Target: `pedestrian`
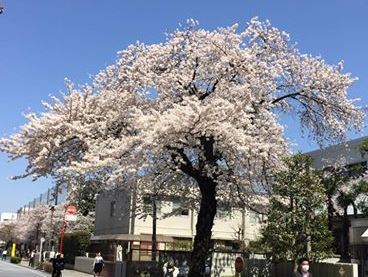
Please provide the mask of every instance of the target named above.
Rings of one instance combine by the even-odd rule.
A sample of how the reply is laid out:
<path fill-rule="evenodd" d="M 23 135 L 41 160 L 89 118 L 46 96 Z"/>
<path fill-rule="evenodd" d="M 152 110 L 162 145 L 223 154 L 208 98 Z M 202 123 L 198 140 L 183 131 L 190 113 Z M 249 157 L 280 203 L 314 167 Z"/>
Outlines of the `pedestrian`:
<path fill-rule="evenodd" d="M 29 266 L 33 267 L 34 265 L 35 254 L 36 254 L 35 250 L 32 250 L 30 254 L 30 257 L 28 266 Z"/>
<path fill-rule="evenodd" d="M 179 271 L 177 267 L 176 268 L 174 259 L 170 258 L 169 259 L 164 265 L 164 277 L 176 277 L 178 275 Z"/>
<path fill-rule="evenodd" d="M 312 277 L 312 275 L 309 271 L 309 260 L 306 258 L 300 258 L 298 262 L 298 267 L 297 271 L 293 272 L 292 277 Z"/>
<path fill-rule="evenodd" d="M 102 258 L 100 251 L 96 256 L 93 264 L 93 268 L 94 276 L 101 276 L 101 273 L 104 266 L 104 262 L 103 257 Z"/>
<path fill-rule="evenodd" d="M 3 251 L 1 260 L 6 260 L 7 258 L 7 253 L 8 253 L 7 249 L 3 249 L 5 250 Z"/>
<path fill-rule="evenodd" d="M 64 266 L 65 264 L 63 259 L 60 254 L 57 254 L 55 259 L 54 257 L 52 260 L 52 267 L 53 265 L 52 277 L 61 277 L 61 271 L 64 270 Z"/>

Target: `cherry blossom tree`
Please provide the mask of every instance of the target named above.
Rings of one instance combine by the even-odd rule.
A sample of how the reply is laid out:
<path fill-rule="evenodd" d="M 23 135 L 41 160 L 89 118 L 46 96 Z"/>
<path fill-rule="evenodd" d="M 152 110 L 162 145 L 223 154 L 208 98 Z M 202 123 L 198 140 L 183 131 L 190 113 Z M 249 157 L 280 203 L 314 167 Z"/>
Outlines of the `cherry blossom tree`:
<path fill-rule="evenodd" d="M 322 58 L 300 53 L 287 34 L 272 26 L 268 21 L 262 22 L 254 18 L 243 31 L 236 25 L 211 31 L 201 29 L 195 21 L 189 20 L 188 25 L 169 34 L 164 43 L 149 45 L 137 43 L 120 52 L 117 62 L 95 76 L 93 84 L 75 88 L 68 80 L 67 92 L 61 99 L 53 98 L 52 103 L 44 103 L 46 111 L 41 114 L 29 114 L 27 123 L 18 133 L 1 141 L 1 150 L 8 153 L 11 159 L 26 158 L 29 163 L 22 177 L 31 175 L 36 179 L 40 176 L 104 176 L 106 185 L 132 185 L 135 179 L 155 180 L 157 171 L 174 179 L 190 179 L 189 184 L 164 182 L 167 191 L 180 192 L 192 183 L 199 199 L 199 211 L 189 277 L 204 276 L 205 262 L 213 246 L 211 242 L 211 232 L 218 202 L 254 209 L 262 203 L 265 195 L 270 192 L 269 182 L 274 170 L 278 168 L 281 157 L 287 154 L 287 143 L 279 117 L 285 113 L 294 115 L 299 121 L 302 128 L 321 145 L 343 140 L 348 129 L 359 129 L 364 114 L 347 96 L 347 90 L 355 80 L 342 71 L 342 62 L 335 66 L 326 64 Z"/>
<path fill-rule="evenodd" d="M 57 205 L 52 213 L 50 209 L 44 214 L 41 226 L 41 230 L 45 237 L 47 241 L 58 241 L 63 224 L 65 224 L 65 233 L 71 233 L 80 231 L 84 231 L 88 233 L 92 233 L 94 220 L 92 216 L 79 213 L 76 214 L 78 220 L 74 222 L 65 221 L 64 215 L 65 215 L 65 205 Z"/>
<path fill-rule="evenodd" d="M 44 219 L 48 212 L 48 207 L 45 205 L 39 205 L 34 208 L 32 208 L 18 219 L 16 220 L 15 225 L 15 235 L 14 239 L 22 243 L 28 243 L 28 246 L 32 248 L 39 244 L 39 240 L 43 234 L 43 223 Z"/>
<path fill-rule="evenodd" d="M 6 221 L 0 223 L 0 242 L 4 242 L 7 244 L 11 241 L 16 237 L 16 222 L 14 221 Z"/>

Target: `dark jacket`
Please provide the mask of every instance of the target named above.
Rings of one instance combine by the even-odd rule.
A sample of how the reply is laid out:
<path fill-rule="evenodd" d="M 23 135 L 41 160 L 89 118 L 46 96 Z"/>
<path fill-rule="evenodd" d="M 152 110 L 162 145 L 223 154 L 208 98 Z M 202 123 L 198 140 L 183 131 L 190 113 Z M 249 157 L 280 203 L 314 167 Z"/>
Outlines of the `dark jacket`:
<path fill-rule="evenodd" d="M 293 272 L 292 277 L 303 277 L 303 275 L 301 271 L 299 270 L 295 271 L 297 272 Z M 308 272 L 308 277 L 312 277 L 312 273 Z"/>
<path fill-rule="evenodd" d="M 64 270 L 64 260 L 61 258 L 56 258 L 52 260 L 53 268 L 54 270 L 58 270 L 59 271 Z"/>

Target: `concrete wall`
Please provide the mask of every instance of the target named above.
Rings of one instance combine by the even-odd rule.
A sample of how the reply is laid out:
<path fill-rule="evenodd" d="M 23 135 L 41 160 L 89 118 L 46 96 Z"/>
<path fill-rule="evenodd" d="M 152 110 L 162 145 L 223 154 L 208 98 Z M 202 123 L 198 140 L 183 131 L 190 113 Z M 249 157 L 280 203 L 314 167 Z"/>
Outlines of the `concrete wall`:
<path fill-rule="evenodd" d="M 260 224 L 259 220 L 254 217 L 256 217 L 253 213 L 245 212 L 243 223 L 243 219 L 242 212 L 238 210 L 232 210 L 231 215 L 221 216 L 216 216 L 213 229 L 213 239 L 224 240 L 235 240 L 236 236 L 235 232 L 240 228 L 244 228 L 244 236 L 246 240 L 255 240 L 259 234 Z M 189 211 L 189 215 L 177 215 L 159 219 L 157 222 L 157 233 L 159 234 L 176 237 L 185 237 L 190 238 L 195 235 L 195 226 L 197 219 L 197 214 L 193 211 Z M 144 219 L 136 218 L 134 232 L 136 234 L 148 234 L 152 233 L 152 218 L 148 216 Z M 163 206 L 161 213 L 170 213 L 172 208 L 167 204 Z"/>
<path fill-rule="evenodd" d="M 74 270 L 90 274 L 93 272 L 93 268 L 94 258 L 89 258 L 79 256 L 75 258 L 75 261 Z M 109 262 L 110 261 L 105 261 L 103 270 L 100 276 L 104 276 L 115 277 L 114 270 L 115 272 L 115 263 Z M 117 277 L 121 277 L 118 274 Z"/>
<path fill-rule="evenodd" d="M 193 234 L 194 228 L 192 220 L 192 211 L 189 211 L 189 215 L 174 215 L 166 218 L 162 218 L 164 214 L 172 213 L 173 209 L 173 203 L 166 201 L 164 201 L 158 205 L 161 207 L 158 213 L 157 228 L 157 234 L 172 236 L 177 236 L 182 237 L 191 238 Z M 134 234 L 152 234 L 152 217 L 148 216 L 145 218 L 135 218 Z"/>
<path fill-rule="evenodd" d="M 96 206 L 95 235 L 122 234 L 129 234 L 129 218 L 130 196 L 127 192 L 117 191 L 107 192 L 98 195 Z M 236 236 L 235 232 L 240 228 L 244 228 L 244 235 L 246 240 L 255 240 L 259 233 L 260 223 L 255 213 L 245 212 L 244 217 L 241 211 L 237 210 L 233 210 L 230 215 L 217 216 L 213 228 L 213 238 L 220 240 L 235 240 Z M 161 207 L 158 213 L 157 230 L 157 234 L 175 237 L 192 238 L 195 234 L 195 226 L 197 219 L 197 214 L 190 210 L 188 215 L 174 215 L 167 217 L 162 216 L 172 212 L 176 209 L 172 202 L 166 201 L 160 204 Z M 152 234 L 152 218 L 148 216 L 144 218 L 137 216 L 134 223 L 134 234 Z M 116 209 L 114 217 L 111 214 L 111 202 L 116 201 Z"/>
<path fill-rule="evenodd" d="M 74 270 L 81 272 L 87 273 L 91 273 L 93 269 L 94 258 L 90 258 L 77 256 L 75 259 Z"/>
<path fill-rule="evenodd" d="M 108 191 L 97 196 L 96 206 L 95 227 L 95 235 L 122 234 L 129 234 L 129 216 L 130 218 L 129 210 L 131 198 L 129 193 L 125 191 L 113 190 L 115 191 Z M 116 202 L 114 215 L 111 215 L 111 204 L 114 200 Z"/>

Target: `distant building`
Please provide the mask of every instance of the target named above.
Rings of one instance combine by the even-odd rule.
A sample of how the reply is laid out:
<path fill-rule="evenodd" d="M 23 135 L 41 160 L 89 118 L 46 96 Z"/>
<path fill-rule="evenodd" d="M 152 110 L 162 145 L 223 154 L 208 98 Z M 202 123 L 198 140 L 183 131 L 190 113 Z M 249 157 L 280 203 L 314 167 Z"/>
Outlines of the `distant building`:
<path fill-rule="evenodd" d="M 17 214 L 15 213 L 8 212 L 4 212 L 0 214 L 0 223 L 3 222 L 12 221 L 17 219 Z"/>
<path fill-rule="evenodd" d="M 361 152 L 359 147 L 363 142 L 364 140 L 368 139 L 368 136 L 348 141 L 345 143 L 335 145 L 319 150 L 312 151 L 304 154 L 311 156 L 314 162 L 314 167 L 317 169 L 322 169 L 328 167 L 332 164 L 336 162 L 343 163 L 345 166 L 350 167 L 357 165 L 360 165 L 367 168 L 367 164 L 368 156 Z"/>
<path fill-rule="evenodd" d="M 339 163 L 347 169 L 347 173 L 352 177 L 356 177 L 354 168 L 358 166 L 363 170 L 359 172 L 367 170 L 368 153 L 361 153 L 360 146 L 364 140 L 368 140 L 368 136 L 352 140 L 345 143 L 336 145 L 320 150 L 313 151 L 305 154 L 312 156 L 314 163 L 314 167 L 317 169 L 323 169 L 336 162 Z M 355 216 L 353 212 L 353 207 L 350 206 L 348 210 L 349 230 L 349 250 L 352 261 L 359 263 L 359 277 L 368 277 L 368 218 L 358 212 Z M 345 239 L 343 230 L 343 219 L 336 217 L 334 221 L 334 236 L 335 238 L 337 251 L 341 253 Z"/>
<path fill-rule="evenodd" d="M 135 214 L 134 204 L 134 200 L 131 194 L 120 190 L 117 191 L 107 191 L 98 195 L 96 205 L 95 231 L 92 240 L 99 245 L 97 248 L 104 252 L 104 257 L 111 261 L 116 261 L 116 247 L 120 245 L 124 250 L 124 254 L 128 254 L 132 260 L 151 260 L 152 236 L 152 217 Z M 196 212 L 190 209 L 180 208 L 180 203 L 175 201 L 158 201 L 157 206 L 157 250 L 189 250 L 195 235 L 195 226 L 197 218 Z M 225 250 L 239 250 L 240 244 L 242 242 L 246 243 L 257 238 L 261 224 L 262 216 L 253 212 L 236 210 L 228 211 L 222 211 L 219 209 L 213 229 L 213 239 L 216 247 Z M 178 211 L 173 215 L 166 217 L 162 216 L 173 212 Z"/>

